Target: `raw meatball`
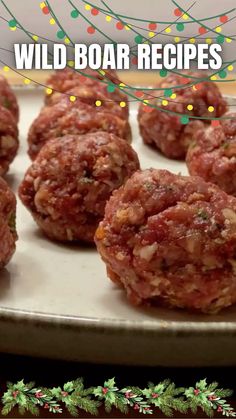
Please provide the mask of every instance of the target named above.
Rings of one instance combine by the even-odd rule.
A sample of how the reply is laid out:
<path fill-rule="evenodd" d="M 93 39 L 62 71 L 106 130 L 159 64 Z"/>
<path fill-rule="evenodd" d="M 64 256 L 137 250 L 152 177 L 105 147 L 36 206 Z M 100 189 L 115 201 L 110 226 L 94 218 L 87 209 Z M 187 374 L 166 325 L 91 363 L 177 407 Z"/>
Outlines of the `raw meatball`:
<path fill-rule="evenodd" d="M 121 186 L 139 167 L 138 157 L 133 149 L 126 141 L 106 132 L 97 132 L 81 136 L 65 136 L 59 139 L 53 139 L 47 142 L 41 150 L 34 162 L 27 172 L 19 190 L 21 200 L 31 213 L 38 224 L 49 238 L 61 241 L 74 241 L 79 240 L 87 242 L 93 242 L 94 234 L 99 222 L 103 218 L 105 205 L 113 190 Z"/>
<path fill-rule="evenodd" d="M 18 131 L 15 119 L 12 115 L 9 110 L 1 106 L 0 107 L 0 176 L 4 175 L 8 171 L 10 163 L 11 163 L 16 155 L 18 148 L 19 143 L 18 138 Z"/>
<path fill-rule="evenodd" d="M 0 105 L 5 108 L 9 110 L 17 122 L 18 122 L 19 118 L 19 109 L 16 97 L 10 86 L 7 81 L 4 77 L 0 75 Z"/>
<path fill-rule="evenodd" d="M 61 93 L 66 92 L 72 88 L 79 85 L 83 85 L 92 86 L 97 85 L 98 81 L 103 81 L 104 78 L 109 79 L 112 83 L 117 84 L 120 82 L 116 73 L 114 70 L 107 70 L 103 72 L 106 74 L 102 75 L 99 71 L 97 71 L 87 68 L 82 72 L 89 76 L 87 77 L 77 71 L 67 67 L 63 70 L 59 70 L 53 73 L 48 79 L 46 83 L 49 86 L 54 90 Z M 54 94 L 54 91 L 51 95 L 46 97 L 45 100 L 49 102 Z M 95 78 L 88 77 L 90 76 Z"/>
<path fill-rule="evenodd" d="M 10 260 L 15 251 L 15 243 L 17 239 L 17 235 L 15 227 L 16 201 L 15 196 L 5 181 L 0 177 L 0 232 L 1 236 L 0 245 L 0 268 L 2 269 Z"/>
<path fill-rule="evenodd" d="M 53 92 L 45 97 L 45 102 L 47 105 L 51 105 L 56 102 L 61 94 L 69 93 L 76 96 L 76 91 L 74 90 L 78 87 L 84 87 L 93 89 L 95 93 L 95 100 L 105 100 L 115 102 L 119 105 L 119 103 L 124 101 L 126 105 L 122 110 L 123 115 L 127 118 L 129 113 L 128 99 L 126 94 L 119 89 L 114 86 L 114 92 L 107 92 L 107 83 L 103 82 L 105 77 L 111 81 L 115 85 L 121 83 L 115 71 L 111 70 L 105 72 L 105 76 L 103 76 L 98 72 L 94 70 L 88 69 L 84 70 L 85 73 L 96 78 L 96 79 L 91 78 L 83 76 L 78 72 L 72 69 L 66 68 L 67 69 L 56 71 L 48 80 L 46 84 L 52 88 Z"/>
<path fill-rule="evenodd" d="M 182 124 L 180 120 L 181 115 L 187 114 L 201 118 L 206 116 L 210 117 L 219 117 L 225 113 L 227 109 L 227 105 L 216 84 L 206 81 L 201 83 L 195 87 L 188 87 L 188 84 L 192 82 L 192 78 L 185 86 L 185 88 L 175 89 L 175 86 L 183 84 L 183 77 L 175 74 L 172 74 L 159 84 L 160 88 L 172 89 L 173 94 L 176 94 L 176 99 L 168 98 L 168 106 L 163 106 L 162 99 L 152 98 L 149 100 L 150 104 L 157 106 L 161 109 L 152 108 L 151 112 L 147 112 L 147 106 L 143 104 L 140 105 L 138 117 L 140 132 L 145 143 L 155 146 L 165 155 L 170 158 L 177 159 L 184 159 L 188 148 L 192 141 L 193 133 L 204 126 L 204 120 L 193 119 L 186 125 Z M 152 95 L 157 97 L 163 95 L 163 91 L 152 91 Z M 196 73 L 189 73 L 193 76 L 205 78 L 206 74 Z M 209 114 L 208 107 L 213 106 L 215 110 Z M 186 109 L 189 104 L 193 106 L 192 110 Z M 174 112 L 178 114 L 172 114 L 166 111 Z"/>
<path fill-rule="evenodd" d="M 229 113 L 224 115 L 233 119 L 221 120 L 219 126 L 206 128 L 197 132 L 194 138 L 195 141 L 189 149 L 186 157 L 186 161 L 190 174 L 200 176 L 205 180 L 217 184 L 222 189 L 229 194 L 236 195 L 236 113 Z"/>
<path fill-rule="evenodd" d="M 116 114 L 108 112 L 104 112 L 100 107 L 96 108 L 78 100 L 75 102 L 69 104 L 67 101 L 63 100 L 51 107 L 47 107 L 43 108 L 39 115 L 35 120 L 31 126 L 28 137 L 29 148 L 28 152 L 30 157 L 34 159 L 43 145 L 49 140 L 53 138 L 69 134 L 75 135 L 84 134 L 89 132 L 106 131 L 114 134 L 121 138 L 126 139 L 129 143 L 131 140 L 131 130 L 128 121 L 117 116 Z"/>
<path fill-rule="evenodd" d="M 197 120 L 191 120 L 187 125 L 183 125 L 180 121 L 180 117 L 154 109 L 149 113 L 143 113 L 142 106 L 141 104 L 138 116 L 139 122 L 140 132 L 144 142 L 147 144 L 156 146 L 166 157 L 173 159 L 183 159 L 192 141 L 194 133 L 199 129 L 203 128 L 205 124 L 201 121 Z M 171 108 L 175 107 L 175 113 L 177 110 L 177 106 L 172 104 L 171 103 Z"/>
<path fill-rule="evenodd" d="M 52 106 L 61 101 L 67 101 L 67 104 L 70 104 L 70 96 L 75 96 L 77 100 L 88 104 L 96 108 L 96 100 L 101 102 L 100 110 L 107 112 L 115 113 L 118 116 L 123 119 L 128 119 L 128 112 L 127 105 L 123 107 L 113 99 L 113 100 L 104 92 L 97 90 L 96 86 L 92 86 L 80 85 L 82 86 L 77 86 L 70 90 L 65 93 L 54 93 L 50 102 L 49 105 Z M 124 96 L 121 100 L 125 101 L 126 99 Z"/>
<path fill-rule="evenodd" d="M 115 191 L 106 206 L 104 219 L 100 224 L 95 235 L 95 240 L 98 250 L 107 266 L 107 271 L 110 278 L 119 283 L 125 288 L 129 298 L 133 303 L 138 304 L 146 302 L 209 312 L 215 312 L 234 303 L 236 298 L 236 199 L 222 191 L 215 185 L 206 182 L 198 177 L 186 177 L 173 174 L 167 171 L 150 169 L 136 172 L 122 187 Z"/>

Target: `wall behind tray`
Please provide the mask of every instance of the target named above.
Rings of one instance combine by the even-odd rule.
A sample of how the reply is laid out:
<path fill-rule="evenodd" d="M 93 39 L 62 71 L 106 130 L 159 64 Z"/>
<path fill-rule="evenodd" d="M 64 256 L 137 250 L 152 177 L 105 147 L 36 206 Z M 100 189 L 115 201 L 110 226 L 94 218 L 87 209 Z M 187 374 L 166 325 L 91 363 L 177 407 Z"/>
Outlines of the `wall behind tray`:
<path fill-rule="evenodd" d="M 51 16 L 43 14 L 40 5 L 40 0 L 5 0 L 5 3 L 14 16 L 17 22 L 34 35 L 47 38 L 52 41 L 64 42 L 57 39 L 58 25 L 52 25 L 49 23 Z M 155 20 L 172 22 L 177 19 L 173 12 L 176 6 L 169 0 L 128 0 L 124 1 L 118 0 L 105 0 L 105 3 L 117 14 L 140 18 L 149 21 Z M 92 36 L 86 32 L 89 25 L 81 15 L 77 19 L 73 19 L 70 14 L 73 9 L 68 0 L 49 0 L 49 3 L 61 24 L 73 41 L 78 43 L 83 42 L 88 43 L 97 42 L 99 43 L 108 42 L 104 36 L 97 31 Z M 29 39 L 22 29 L 10 30 L 8 23 L 12 18 L 2 3 L 0 5 L 1 28 L 0 47 L 0 65 L 6 64 L 14 67 L 13 43 L 29 42 Z M 86 3 L 81 0 L 72 0 L 72 2 L 91 23 L 95 25 L 108 36 L 117 42 L 126 42 L 131 45 L 135 45 L 134 39 L 136 35 L 132 30 L 118 30 L 116 27 L 118 20 L 114 19 L 107 23 L 106 15 L 111 15 L 109 11 L 93 16 L 90 11 L 84 9 Z M 196 19 L 201 19 L 223 13 L 232 9 L 236 8 L 236 0 L 225 0 L 224 2 L 217 0 L 199 0 L 195 1 L 181 0 L 177 0 L 180 6 L 187 10 L 189 8 L 189 13 Z M 174 42 L 174 36 L 183 37 L 182 40 L 198 35 L 199 23 L 190 24 L 186 23 L 184 31 L 179 33 L 176 29 L 176 25 L 171 25 L 171 33 L 157 34 L 153 42 Z M 236 35 L 236 9 L 228 14 L 229 21 L 222 28 L 222 32 L 227 36 Z M 224 52 L 224 60 L 232 60 L 236 59 L 235 41 L 223 44 Z M 133 28 L 138 32 L 148 37 L 149 32 L 148 27 L 148 23 L 136 22 L 126 18 L 125 23 L 132 23 L 145 29 Z M 218 18 L 204 22 L 210 27 L 213 28 L 221 25 Z M 106 9 L 100 0 L 90 0 L 90 2 L 99 7 Z M 163 31 L 168 25 L 158 24 L 157 32 Z M 211 33 L 203 36 L 212 38 L 214 41 L 215 33 Z M 181 22 L 185 23 L 184 19 L 180 19 Z M 5 52 L 4 48 L 10 50 Z"/>

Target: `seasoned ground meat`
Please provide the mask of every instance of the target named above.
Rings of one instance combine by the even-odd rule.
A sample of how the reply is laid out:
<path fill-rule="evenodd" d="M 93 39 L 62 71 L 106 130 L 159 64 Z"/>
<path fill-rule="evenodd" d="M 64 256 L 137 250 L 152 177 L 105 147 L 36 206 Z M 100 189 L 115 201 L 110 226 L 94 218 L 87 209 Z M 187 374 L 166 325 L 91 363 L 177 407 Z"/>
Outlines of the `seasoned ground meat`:
<path fill-rule="evenodd" d="M 126 141 L 106 132 L 97 132 L 82 136 L 70 135 L 48 141 L 41 150 L 34 162 L 27 172 L 19 190 L 19 194 L 23 203 L 29 210 L 37 223 L 49 238 L 61 241 L 78 241 L 93 242 L 94 233 L 104 214 L 105 205 L 113 190 L 121 186 L 139 167 L 139 161 L 136 153 Z"/>
<path fill-rule="evenodd" d="M 31 126 L 28 137 L 29 148 L 28 152 L 31 158 L 34 159 L 43 145 L 49 140 L 53 138 L 69 134 L 85 134 L 89 132 L 106 131 L 114 134 L 121 138 L 126 139 L 129 143 L 131 140 L 131 131 L 130 126 L 127 120 L 121 118 L 114 113 L 103 111 L 100 107 L 96 108 L 88 104 L 78 101 L 69 104 L 65 99 L 52 106 L 43 108 L 39 115 L 35 120 Z"/>
<path fill-rule="evenodd" d="M 89 77 L 87 77 L 77 71 L 67 67 L 63 70 L 56 71 L 50 76 L 46 82 L 47 86 L 49 86 L 54 90 L 61 93 L 66 92 L 72 88 L 79 85 L 83 85 L 92 86 L 96 85 L 99 80 L 103 81 L 104 79 L 108 79 L 115 84 L 119 84 L 120 81 L 115 71 L 113 70 L 104 70 L 105 74 L 103 75 L 98 71 L 93 70 L 89 68 L 81 71 Z M 51 95 L 46 97 L 45 100 L 50 101 L 54 93 Z M 92 78 L 88 76 L 94 77 Z"/>
<path fill-rule="evenodd" d="M 15 249 L 15 243 L 17 239 L 17 235 L 15 227 L 16 201 L 15 196 L 5 181 L 0 177 L 0 233 L 1 237 L 0 244 L 0 268 L 2 269 L 9 261 L 14 253 Z"/>
<path fill-rule="evenodd" d="M 176 94 L 176 98 L 168 98 L 168 105 L 165 107 L 160 99 L 153 98 L 148 101 L 161 109 L 153 108 L 151 112 L 146 112 L 146 105 L 141 104 L 139 109 L 138 118 L 140 132 L 145 143 L 155 146 L 165 155 L 170 158 L 177 159 L 184 159 L 188 148 L 192 141 L 193 133 L 204 126 L 204 121 L 193 119 L 186 125 L 182 124 L 180 120 L 181 115 L 186 114 L 198 117 L 219 117 L 225 113 L 227 109 L 227 105 L 216 84 L 212 82 L 202 82 L 195 87 L 187 87 L 190 82 L 185 84 L 185 88 L 175 89 L 175 86 L 183 84 L 183 76 L 179 76 L 175 74 L 172 74 L 160 83 L 158 87 L 172 89 L 172 94 Z M 151 94 L 157 97 L 163 95 L 163 91 L 153 90 Z M 191 73 L 192 76 L 203 77 L 207 75 L 200 73 Z M 213 105 L 214 111 L 210 113 L 207 108 Z M 188 104 L 193 106 L 192 110 L 187 109 Z M 177 112 L 177 115 L 165 111 Z"/>
<path fill-rule="evenodd" d="M 0 176 L 4 175 L 8 171 L 10 163 L 12 162 L 17 152 L 19 143 L 18 138 L 18 131 L 17 127 L 16 122 L 10 111 L 4 107 L 0 106 Z"/>
<path fill-rule="evenodd" d="M 224 115 L 233 119 L 229 119 L 221 120 L 219 126 L 206 128 L 197 132 L 194 137 L 194 142 L 187 152 L 186 161 L 190 174 L 200 176 L 205 180 L 217 184 L 222 189 L 229 194 L 236 195 L 236 113 L 229 113 Z"/>
<path fill-rule="evenodd" d="M 96 104 L 97 100 L 101 102 L 101 106 L 99 106 L 99 110 L 102 111 L 114 113 L 118 116 L 123 119 L 127 119 L 129 115 L 127 111 L 128 111 L 127 107 L 121 107 L 119 103 L 118 103 L 113 99 L 108 97 L 106 93 L 99 91 L 96 86 L 92 86 L 80 85 L 82 86 L 77 86 L 70 90 L 65 93 L 54 93 L 50 102 L 49 105 L 52 106 L 61 101 L 67 101 L 68 105 L 70 102 L 70 96 L 74 96 L 80 101 L 88 104 L 96 108 L 98 108 Z M 122 97 L 124 98 L 119 100 L 125 101 L 126 98 Z"/>
<path fill-rule="evenodd" d="M 198 177 L 187 177 L 173 174 L 168 171 L 151 169 L 137 172 L 122 187 L 115 191 L 106 206 L 105 215 L 95 234 L 95 241 L 99 252 L 106 265 L 109 277 L 123 286 L 132 302 L 138 304 L 145 302 L 208 312 L 215 312 L 234 303 L 236 299 L 236 198 L 228 195 L 215 185 L 206 182 Z"/>
<path fill-rule="evenodd" d="M 78 72 L 69 68 L 65 68 L 67 69 L 57 71 L 48 79 L 47 84 L 53 90 L 51 94 L 45 97 L 45 102 L 47 105 L 51 105 L 56 102 L 61 94 L 68 93 L 77 96 L 75 89 L 79 87 L 86 87 L 94 90 L 94 96 L 95 100 L 99 100 L 116 102 L 119 107 L 119 102 L 125 102 L 126 106 L 122 110 L 122 115 L 126 118 L 128 118 L 129 111 L 128 100 L 127 95 L 118 88 L 114 88 L 114 92 L 108 92 L 107 87 L 107 83 L 104 83 L 104 78 L 101 74 L 96 71 L 89 69 L 84 70 L 83 72 L 96 78 L 95 80 L 89 77 L 81 76 L 82 75 Z M 110 70 L 105 72 L 105 77 L 108 78 L 115 85 L 121 83 L 115 71 Z"/>
<path fill-rule="evenodd" d="M 0 105 L 5 108 L 9 110 L 12 114 L 16 121 L 17 123 L 19 119 L 19 109 L 16 97 L 14 93 L 9 85 L 7 81 L 4 77 L 0 75 Z"/>
<path fill-rule="evenodd" d="M 166 157 L 173 159 L 183 159 L 189 146 L 192 142 L 194 133 L 205 125 L 202 121 L 196 120 L 190 121 L 187 125 L 183 125 L 180 121 L 180 116 L 165 113 L 155 109 L 149 113 L 143 113 L 141 104 L 139 112 L 139 122 L 140 132 L 144 142 L 147 144 L 156 146 Z M 177 111 L 177 106 L 172 104 L 171 103 L 171 108 L 175 107 L 175 111 Z"/>

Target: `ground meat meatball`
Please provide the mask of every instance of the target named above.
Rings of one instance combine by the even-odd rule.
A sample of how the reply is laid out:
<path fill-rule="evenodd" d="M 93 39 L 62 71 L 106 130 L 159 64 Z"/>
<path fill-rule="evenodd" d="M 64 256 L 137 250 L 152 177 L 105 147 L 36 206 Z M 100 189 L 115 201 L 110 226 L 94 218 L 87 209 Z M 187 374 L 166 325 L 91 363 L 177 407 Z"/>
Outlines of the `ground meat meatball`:
<path fill-rule="evenodd" d="M 1 106 L 0 107 L 0 176 L 4 175 L 8 171 L 10 163 L 12 162 L 17 152 L 19 143 L 18 138 L 18 131 L 15 119 L 12 115 L 9 110 Z"/>
<path fill-rule="evenodd" d="M 136 153 L 126 141 L 106 132 L 98 132 L 81 136 L 65 136 L 59 139 L 53 139 L 47 142 L 41 150 L 34 162 L 27 172 L 19 190 L 19 194 L 22 201 L 29 210 L 38 224 L 49 238 L 61 241 L 78 241 L 93 242 L 94 234 L 99 222 L 103 218 L 105 205 L 113 190 L 121 186 L 139 167 L 139 161 Z"/>
<path fill-rule="evenodd" d="M 45 97 L 45 102 L 47 105 L 51 105 L 57 101 L 59 96 L 63 94 L 68 93 L 77 96 L 75 89 L 79 87 L 89 88 L 94 90 L 94 100 L 100 100 L 114 102 L 119 105 L 120 102 L 125 102 L 126 106 L 122 110 L 122 115 L 126 118 L 128 118 L 129 112 L 128 100 L 127 95 L 118 88 L 114 87 L 114 91 L 108 93 L 107 87 L 107 83 L 103 83 L 104 77 L 112 81 L 111 82 L 115 85 L 121 83 L 115 71 L 111 70 L 105 72 L 105 76 L 103 76 L 98 72 L 94 70 L 88 69 L 84 70 L 84 74 L 85 73 L 96 78 L 96 79 L 91 78 L 83 76 L 78 72 L 70 68 L 66 68 L 66 69 L 55 72 L 47 81 L 47 85 L 51 87 L 53 92 Z"/>
<path fill-rule="evenodd" d="M 173 174 L 167 171 L 150 169 L 136 172 L 122 187 L 115 191 L 106 206 L 104 219 L 100 224 L 95 235 L 95 240 L 98 250 L 106 264 L 109 277 L 123 286 L 132 302 L 138 304 L 146 302 L 209 312 L 215 312 L 234 303 L 236 299 L 236 199 L 222 191 L 215 185 L 206 182 L 198 177 L 187 177 Z"/>
<path fill-rule="evenodd" d="M 4 77 L 0 75 L 0 105 L 5 108 L 9 110 L 17 122 L 18 122 L 19 118 L 19 109 L 16 97 L 10 86 L 7 81 Z"/>
<path fill-rule="evenodd" d="M 37 155 L 43 145 L 50 139 L 70 134 L 74 135 L 85 134 L 89 132 L 106 131 L 114 134 L 121 138 L 126 139 L 129 143 L 131 140 L 131 130 L 128 121 L 119 117 L 115 113 L 105 112 L 99 107 L 95 109 L 94 107 L 79 101 L 68 103 L 67 101 L 63 100 L 51 107 L 46 107 L 42 109 L 40 113 L 31 126 L 29 131 L 28 140 L 29 148 L 28 153 L 33 160 Z"/>
<path fill-rule="evenodd" d="M 190 121 L 187 125 L 183 125 L 180 120 L 179 116 L 165 113 L 155 109 L 149 113 L 143 113 L 142 104 L 138 114 L 139 122 L 140 132 L 144 142 L 149 145 L 156 146 L 167 157 L 173 159 L 184 159 L 186 152 L 192 141 L 194 133 L 199 129 L 203 128 L 205 124 L 201 121 L 195 120 Z M 176 112 L 176 105 L 175 110 Z"/>
<path fill-rule="evenodd" d="M 0 177 L 0 233 L 1 237 L 0 244 L 0 268 L 2 269 L 9 261 L 14 253 L 15 249 L 15 243 L 17 239 L 17 235 L 15 227 L 16 201 L 15 196 L 5 181 Z"/>
<path fill-rule="evenodd" d="M 92 86 L 97 85 L 98 80 L 104 80 L 104 78 L 108 79 L 115 84 L 119 84 L 120 81 L 115 71 L 113 70 L 104 70 L 104 75 L 97 71 L 87 68 L 82 72 L 89 77 L 83 76 L 80 72 L 68 67 L 63 70 L 56 71 L 47 79 L 46 84 L 50 87 L 57 92 L 62 92 L 60 93 L 66 92 L 72 88 L 79 85 L 83 85 Z M 46 97 L 45 100 L 50 101 L 54 93 L 53 91 L 52 95 Z M 88 76 L 94 77 L 92 78 Z"/>
<path fill-rule="evenodd" d="M 70 102 L 70 96 L 74 96 L 80 101 L 88 104 L 96 108 L 97 108 L 96 102 L 99 101 L 101 102 L 101 106 L 99 106 L 99 110 L 102 111 L 114 113 L 118 116 L 123 119 L 128 119 L 128 114 L 127 110 L 128 110 L 126 106 L 122 107 L 115 100 L 108 97 L 106 92 L 102 92 L 97 90 L 96 86 L 92 86 L 80 85 L 82 86 L 77 86 L 70 90 L 65 93 L 54 93 L 50 102 L 50 107 L 61 101 L 67 101 L 68 105 Z M 125 99 L 123 96 L 123 102 Z"/>
<path fill-rule="evenodd" d="M 227 105 L 216 84 L 210 81 L 202 82 L 196 86 L 187 87 L 193 80 L 192 78 L 185 86 L 185 88 L 175 89 L 175 86 L 183 84 L 183 76 L 172 74 L 159 84 L 160 88 L 172 89 L 172 94 L 176 95 L 176 98 L 168 98 L 168 105 L 164 106 L 161 99 L 149 98 L 149 103 L 159 107 L 160 109 L 153 108 L 150 112 L 147 112 L 147 106 L 143 104 L 140 105 L 138 117 L 140 132 L 145 143 L 155 146 L 165 155 L 170 158 L 177 159 L 183 159 L 192 140 L 193 133 L 204 125 L 204 121 L 193 119 L 186 125 L 182 124 L 180 120 L 181 115 L 187 114 L 201 118 L 207 116 L 219 117 L 225 113 L 227 109 Z M 194 77 L 203 78 L 207 76 L 205 74 L 197 73 L 189 73 Z M 163 91 L 152 91 L 152 95 L 157 97 L 163 96 Z M 213 106 L 215 110 L 209 114 L 208 107 Z M 193 110 L 187 110 L 187 105 L 193 105 Z M 167 110 L 178 114 L 166 112 Z"/>
<path fill-rule="evenodd" d="M 222 189 L 229 194 L 236 195 L 236 113 L 229 113 L 224 115 L 233 119 L 227 119 L 220 121 L 219 126 L 205 128 L 197 132 L 194 137 L 194 142 L 189 149 L 186 157 L 186 161 L 190 175 L 199 175 L 205 180 L 217 184 Z"/>

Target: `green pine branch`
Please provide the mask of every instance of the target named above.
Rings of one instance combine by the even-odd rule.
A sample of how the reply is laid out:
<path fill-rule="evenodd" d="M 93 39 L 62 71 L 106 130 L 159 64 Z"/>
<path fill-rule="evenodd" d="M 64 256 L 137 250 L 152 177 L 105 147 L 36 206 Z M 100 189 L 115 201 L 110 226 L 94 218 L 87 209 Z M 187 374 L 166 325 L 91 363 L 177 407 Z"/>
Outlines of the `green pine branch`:
<path fill-rule="evenodd" d="M 174 410 L 179 412 L 183 414 L 186 414 L 188 410 L 188 402 L 182 398 L 174 398 L 170 400 L 169 399 L 169 404 Z"/>
<path fill-rule="evenodd" d="M 77 407 L 73 405 L 66 405 L 66 407 L 68 411 L 72 417 L 76 417 L 80 415 L 79 414 Z"/>
<path fill-rule="evenodd" d="M 85 396 L 92 395 L 94 392 L 94 387 L 89 387 L 89 388 L 81 390 L 78 390 L 76 387 L 75 394 L 79 393 L 81 396 Z"/>
<path fill-rule="evenodd" d="M 228 389 L 216 389 L 215 394 L 216 396 L 221 398 L 224 397 L 228 397 L 232 396 L 233 392 L 232 390 Z"/>
<path fill-rule="evenodd" d="M 78 407 L 78 408 L 83 410 L 93 415 L 97 415 L 98 413 L 98 408 L 100 405 L 100 403 L 99 402 L 88 397 L 77 397 L 76 400 L 76 404 Z"/>
<path fill-rule="evenodd" d="M 114 405 L 116 408 L 117 409 L 122 413 L 127 414 L 129 409 L 128 408 L 128 407 L 125 401 L 124 402 L 124 398 L 123 394 L 122 396 L 117 395 L 115 398 Z"/>
<path fill-rule="evenodd" d="M 108 413 L 110 413 L 112 409 L 112 407 L 111 403 L 107 400 L 105 400 L 104 407 L 105 407 L 105 411 Z"/>
<path fill-rule="evenodd" d="M 213 391 L 217 389 L 218 385 L 218 382 L 212 382 L 212 383 L 208 385 L 208 387 L 209 391 Z"/>
<path fill-rule="evenodd" d="M 16 405 L 16 403 L 13 399 L 13 401 L 6 402 L 4 406 L 1 411 L 1 414 L 4 416 L 8 415 Z"/>
<path fill-rule="evenodd" d="M 161 382 L 159 384 L 149 383 L 147 388 L 141 389 L 136 386 L 130 386 L 120 389 L 116 386 L 115 378 L 109 379 L 101 386 L 85 388 L 82 377 L 75 380 L 66 382 L 63 387 L 43 388 L 45 387 L 36 388 L 34 382 L 26 383 L 22 379 L 16 383 L 7 382 L 7 389 L 3 394 L 1 399 L 3 406 L 1 412 L 3 416 L 7 415 L 16 407 L 20 415 L 24 415 L 27 411 L 36 417 L 40 412 L 39 408 L 43 407 L 53 414 L 62 413 L 64 407 L 74 417 L 78 416 L 81 410 L 94 415 L 98 415 L 98 408 L 103 403 L 107 413 L 110 413 L 113 407 L 126 415 L 129 409 L 134 409 L 138 413 L 153 414 L 153 407 L 160 410 L 165 415 L 171 417 L 175 411 L 185 414 L 190 410 L 195 415 L 199 409 L 205 413 L 208 417 L 213 417 L 214 410 L 226 417 L 236 417 L 236 412 L 225 399 L 233 394 L 231 390 L 218 388 L 218 383 L 214 382 L 208 385 L 206 379 L 201 380 L 192 387 L 186 388 L 178 387 L 168 379 Z"/>
<path fill-rule="evenodd" d="M 29 402 L 27 406 L 27 409 L 31 414 L 35 416 L 39 416 L 40 412 L 38 407 L 33 403 L 31 403 Z"/>

